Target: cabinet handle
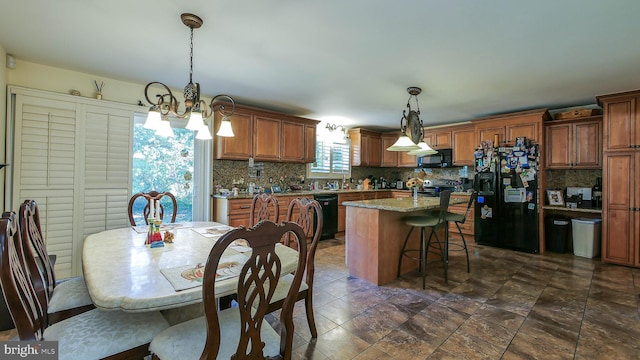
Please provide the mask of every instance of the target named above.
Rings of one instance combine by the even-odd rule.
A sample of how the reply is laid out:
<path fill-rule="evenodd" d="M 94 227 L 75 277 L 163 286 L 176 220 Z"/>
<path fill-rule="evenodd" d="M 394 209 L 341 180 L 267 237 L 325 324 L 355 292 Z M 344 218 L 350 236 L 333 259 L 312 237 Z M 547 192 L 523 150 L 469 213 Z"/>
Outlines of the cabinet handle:
<path fill-rule="evenodd" d="M 250 205 L 243 205 L 245 206 L 240 206 L 240 209 L 246 209 L 250 208 Z"/>

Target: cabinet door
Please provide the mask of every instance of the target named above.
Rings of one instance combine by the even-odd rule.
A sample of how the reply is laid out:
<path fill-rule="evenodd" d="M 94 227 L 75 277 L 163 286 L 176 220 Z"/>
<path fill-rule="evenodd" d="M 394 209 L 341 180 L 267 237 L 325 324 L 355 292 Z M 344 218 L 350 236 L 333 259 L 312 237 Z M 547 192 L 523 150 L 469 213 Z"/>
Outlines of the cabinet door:
<path fill-rule="evenodd" d="M 311 125 L 305 124 L 305 148 L 304 163 L 311 163 L 315 162 L 316 158 L 316 125 Z"/>
<path fill-rule="evenodd" d="M 634 266 L 640 267 L 640 189 L 637 188 L 640 184 L 640 162 L 640 152 L 634 152 L 635 159 L 634 178 L 633 177 L 634 182 L 631 188 L 634 193 L 634 202 L 633 223 L 633 234 L 632 243 L 634 251 Z"/>
<path fill-rule="evenodd" d="M 575 152 L 573 163 L 574 168 L 601 168 L 602 164 L 601 160 L 602 158 L 601 125 L 601 121 L 594 121 L 592 122 L 583 122 L 575 123 L 573 127 L 573 137 L 571 145 Z"/>
<path fill-rule="evenodd" d="M 537 123 L 524 123 L 520 124 L 506 125 L 506 141 L 513 144 L 516 142 L 516 138 L 521 137 L 525 137 L 533 142 L 538 142 L 538 129 L 539 124 Z"/>
<path fill-rule="evenodd" d="M 368 166 L 372 166 L 379 167 L 381 164 L 381 138 L 378 136 L 368 136 Z"/>
<path fill-rule="evenodd" d="M 416 167 L 417 165 L 417 157 L 414 155 L 410 155 L 409 156 L 407 152 L 398 152 L 398 167 Z"/>
<path fill-rule="evenodd" d="M 459 166 L 470 165 L 474 165 L 474 153 L 475 147 L 479 145 L 475 143 L 475 132 L 473 128 L 456 130 L 452 131 L 453 145 L 453 164 Z"/>
<path fill-rule="evenodd" d="M 545 127 L 546 155 L 546 159 L 545 163 L 547 168 L 570 168 L 573 157 L 571 153 L 572 126 L 571 123 L 565 123 L 561 124 L 551 125 Z"/>
<path fill-rule="evenodd" d="M 291 162 L 304 162 L 305 150 L 305 128 L 304 124 L 286 121 L 282 121 L 281 128 L 281 149 L 280 160 Z"/>
<path fill-rule="evenodd" d="M 386 149 L 394 144 L 397 139 L 396 135 L 391 136 L 389 135 L 383 135 L 381 138 L 381 167 L 398 167 L 398 152 L 392 151 L 387 151 Z"/>
<path fill-rule="evenodd" d="M 276 161 L 280 160 L 280 141 L 278 140 L 281 132 L 281 120 L 258 116 L 254 117 L 253 138 L 253 155 L 255 160 L 264 161 Z"/>
<path fill-rule="evenodd" d="M 635 198 L 634 179 L 637 154 L 630 152 L 607 155 L 605 158 L 603 175 L 604 179 L 604 198 L 602 244 L 602 261 L 625 265 L 634 265 L 634 218 Z"/>
<path fill-rule="evenodd" d="M 604 151 L 615 150 L 627 150 L 638 144 L 638 139 L 635 133 L 640 127 L 636 124 L 637 118 L 637 97 L 605 103 L 604 112 Z"/>
<path fill-rule="evenodd" d="M 494 146 L 498 146 L 506 141 L 505 134 L 505 126 L 492 126 L 490 127 L 481 127 L 477 128 L 476 132 L 478 133 L 477 146 L 483 141 L 495 141 L 496 135 L 499 143 L 498 145 L 494 144 Z"/>
<path fill-rule="evenodd" d="M 215 136 L 215 159 L 241 160 L 247 160 L 252 156 L 253 152 L 252 133 L 253 135 L 253 115 L 237 110 L 231 117 L 231 123 L 235 136 L 233 137 L 225 137 Z M 219 129 L 221 118 L 220 114 L 216 114 L 214 133 Z"/>
<path fill-rule="evenodd" d="M 452 146 L 452 134 L 451 130 L 424 129 L 424 141 L 432 148 L 436 149 L 451 148 Z"/>

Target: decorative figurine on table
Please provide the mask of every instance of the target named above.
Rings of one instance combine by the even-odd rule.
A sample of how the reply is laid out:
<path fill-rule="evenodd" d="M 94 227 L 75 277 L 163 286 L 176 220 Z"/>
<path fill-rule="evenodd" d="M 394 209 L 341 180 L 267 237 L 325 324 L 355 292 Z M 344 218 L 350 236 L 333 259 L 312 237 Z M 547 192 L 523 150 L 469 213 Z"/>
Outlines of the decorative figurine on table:
<path fill-rule="evenodd" d="M 159 247 L 163 247 L 164 245 L 160 229 L 162 222 L 160 213 L 161 208 L 158 200 L 150 200 L 150 208 L 149 217 L 147 221 L 149 225 L 149 229 L 145 245 L 150 245 L 151 248 Z"/>

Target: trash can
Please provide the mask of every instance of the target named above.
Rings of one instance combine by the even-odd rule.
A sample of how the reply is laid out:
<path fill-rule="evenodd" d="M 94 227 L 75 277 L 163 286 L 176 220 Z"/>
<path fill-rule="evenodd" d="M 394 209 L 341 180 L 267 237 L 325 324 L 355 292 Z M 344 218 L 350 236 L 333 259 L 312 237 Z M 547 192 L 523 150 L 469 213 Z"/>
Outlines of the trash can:
<path fill-rule="evenodd" d="M 547 216 L 546 221 L 546 249 L 553 252 L 564 253 L 568 251 L 568 233 L 570 222 L 569 218 L 558 216 Z"/>
<path fill-rule="evenodd" d="M 602 220 L 597 218 L 576 218 L 572 220 L 573 245 L 574 255 L 588 258 L 592 258 L 600 255 L 601 224 Z"/>

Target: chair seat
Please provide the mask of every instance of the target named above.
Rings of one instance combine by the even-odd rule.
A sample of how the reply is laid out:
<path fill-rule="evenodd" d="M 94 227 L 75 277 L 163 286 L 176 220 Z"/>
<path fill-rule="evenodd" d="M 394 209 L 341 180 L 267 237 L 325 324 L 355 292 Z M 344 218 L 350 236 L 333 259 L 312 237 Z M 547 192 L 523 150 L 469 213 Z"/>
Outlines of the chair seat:
<path fill-rule="evenodd" d="M 51 314 L 62 311 L 80 307 L 93 304 L 83 277 L 75 277 L 59 282 L 56 286 L 49 301 L 47 313 Z"/>
<path fill-rule="evenodd" d="M 133 313 L 127 313 L 119 311 L 104 311 L 95 309 L 53 324 L 44 330 L 44 341 L 59 341 L 59 359 L 98 359 L 113 355 L 151 342 L 154 336 L 169 326 L 166 321 L 159 312 Z"/>
<path fill-rule="evenodd" d="M 207 326 L 206 317 L 198 317 L 198 318 L 175 325 L 163 331 L 154 338 L 150 345 L 150 351 L 162 360 L 181 359 L 187 360 L 192 359 L 199 359 L 204 349 L 207 333 Z M 216 358 L 223 359 L 229 359 L 237 351 L 241 324 L 239 309 L 235 307 L 220 312 L 219 317 L 221 332 L 220 349 Z M 280 336 L 264 319 L 261 328 L 261 339 L 265 344 L 264 354 L 273 356 L 280 353 Z"/>
<path fill-rule="evenodd" d="M 436 216 L 423 215 L 425 216 L 409 216 L 402 219 L 407 225 L 415 227 L 431 227 L 439 225 L 441 222 L 439 218 Z"/>
<path fill-rule="evenodd" d="M 457 222 L 464 222 L 465 220 L 465 215 L 463 214 L 455 213 L 447 211 L 444 216 L 444 217 L 446 221 Z M 431 212 L 433 216 L 438 216 L 439 210 L 435 209 L 437 210 Z"/>
<path fill-rule="evenodd" d="M 275 292 L 272 297 L 271 302 L 272 303 L 285 299 L 287 295 L 292 283 L 294 278 L 293 274 L 288 274 L 281 277 L 277 284 Z M 299 292 L 301 292 L 308 289 L 308 284 L 304 281 L 302 281 Z"/>

